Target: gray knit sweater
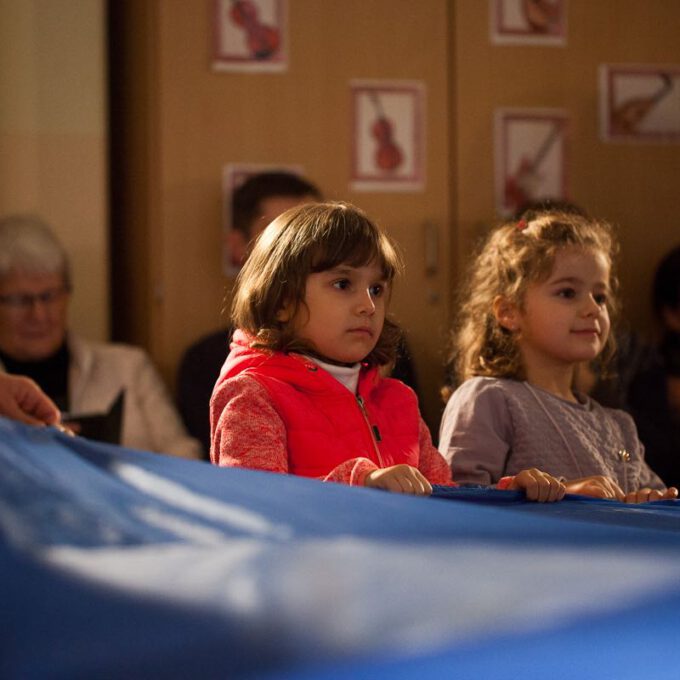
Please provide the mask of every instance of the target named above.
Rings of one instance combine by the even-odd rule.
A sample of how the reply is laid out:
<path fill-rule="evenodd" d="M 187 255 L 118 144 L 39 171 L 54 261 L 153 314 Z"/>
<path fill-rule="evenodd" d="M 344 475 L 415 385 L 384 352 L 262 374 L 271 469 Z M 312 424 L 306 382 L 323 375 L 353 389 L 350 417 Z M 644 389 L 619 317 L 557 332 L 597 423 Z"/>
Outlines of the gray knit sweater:
<path fill-rule="evenodd" d="M 578 396 L 580 403 L 572 403 L 534 386 L 516 380 L 476 377 L 464 382 L 454 393 L 447 404 L 441 423 L 439 449 L 452 466 L 453 480 L 464 483 L 494 484 L 504 475 L 513 475 L 525 469 L 535 467 L 558 477 L 573 479 L 595 475 L 610 476 L 627 492 L 646 487 L 662 489 L 665 485 L 644 461 L 644 448 L 638 438 L 635 425 L 631 417 L 623 411 L 605 408 L 582 394 Z"/>

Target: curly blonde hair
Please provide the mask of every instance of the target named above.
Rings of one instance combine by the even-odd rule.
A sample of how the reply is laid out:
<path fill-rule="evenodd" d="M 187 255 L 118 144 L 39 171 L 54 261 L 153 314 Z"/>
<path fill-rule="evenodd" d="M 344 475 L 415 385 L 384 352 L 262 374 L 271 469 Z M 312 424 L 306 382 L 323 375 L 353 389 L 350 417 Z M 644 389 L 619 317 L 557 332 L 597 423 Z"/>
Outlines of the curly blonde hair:
<path fill-rule="evenodd" d="M 582 215 L 555 211 L 537 214 L 527 213 L 522 220 L 503 224 L 490 234 L 473 261 L 460 297 L 460 311 L 457 324 L 453 329 L 449 362 L 459 383 L 473 376 L 481 376 L 524 379 L 525 372 L 515 335 L 500 325 L 494 313 L 494 301 L 499 295 L 521 309 L 528 285 L 546 280 L 550 275 L 558 252 L 565 247 L 575 247 L 602 252 L 610 264 L 610 292 L 607 305 L 613 323 L 618 307 L 618 281 L 614 269 L 618 246 L 611 224 Z M 610 332 L 606 344 L 598 358 L 603 372 L 615 351 L 614 334 Z"/>
<path fill-rule="evenodd" d="M 358 267 L 377 262 L 390 291 L 393 279 L 403 268 L 402 259 L 390 240 L 363 211 L 347 202 L 309 203 L 289 209 L 273 221 L 260 236 L 237 279 L 231 311 L 232 323 L 255 337 L 254 347 L 287 352 L 314 353 L 315 348 L 294 335 L 291 323 L 277 319 L 278 314 L 286 305 L 291 305 L 291 319 L 303 305 L 307 279 L 311 273 L 326 271 L 342 264 Z M 383 366 L 394 362 L 401 331 L 395 323 L 386 318 L 376 346 L 363 361 L 371 365 Z"/>

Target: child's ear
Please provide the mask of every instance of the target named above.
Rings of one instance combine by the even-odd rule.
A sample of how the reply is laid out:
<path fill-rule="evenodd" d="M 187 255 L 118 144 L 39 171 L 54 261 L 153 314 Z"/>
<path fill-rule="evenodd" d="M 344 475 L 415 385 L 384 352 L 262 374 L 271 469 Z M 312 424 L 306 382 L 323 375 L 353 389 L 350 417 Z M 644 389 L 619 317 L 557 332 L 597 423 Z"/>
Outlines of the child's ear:
<path fill-rule="evenodd" d="M 284 302 L 283 306 L 276 312 L 276 320 L 282 323 L 288 323 L 292 319 L 293 315 L 292 304 L 289 302 Z"/>
<path fill-rule="evenodd" d="M 512 332 L 518 330 L 519 325 L 518 320 L 518 312 L 515 304 L 503 296 L 496 296 L 493 302 L 493 313 L 499 325 L 507 330 Z"/>

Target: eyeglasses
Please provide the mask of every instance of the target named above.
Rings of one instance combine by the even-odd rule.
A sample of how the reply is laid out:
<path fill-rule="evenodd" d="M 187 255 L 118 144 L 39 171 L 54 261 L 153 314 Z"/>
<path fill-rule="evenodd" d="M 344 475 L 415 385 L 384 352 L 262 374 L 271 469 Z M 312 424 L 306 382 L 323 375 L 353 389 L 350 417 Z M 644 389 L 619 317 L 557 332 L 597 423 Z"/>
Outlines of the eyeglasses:
<path fill-rule="evenodd" d="M 39 303 L 48 306 L 58 302 L 69 290 L 67 287 L 63 286 L 58 288 L 54 288 L 43 292 L 35 294 L 21 293 L 4 295 L 0 295 L 0 304 L 8 307 L 13 310 L 29 311 Z"/>

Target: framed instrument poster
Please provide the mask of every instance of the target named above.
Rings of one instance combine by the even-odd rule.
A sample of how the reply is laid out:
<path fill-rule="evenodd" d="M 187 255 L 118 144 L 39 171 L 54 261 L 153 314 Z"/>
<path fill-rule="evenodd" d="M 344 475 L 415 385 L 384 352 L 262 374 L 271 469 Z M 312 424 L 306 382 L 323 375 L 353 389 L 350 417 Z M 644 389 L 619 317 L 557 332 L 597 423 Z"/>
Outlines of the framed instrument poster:
<path fill-rule="evenodd" d="M 492 44 L 528 44 L 550 46 L 562 46 L 566 45 L 567 27 L 567 0 L 490 0 L 490 33 Z"/>
<path fill-rule="evenodd" d="M 287 0 L 213 0 L 213 69 L 219 71 L 284 71 L 287 67 Z"/>
<path fill-rule="evenodd" d="M 352 105 L 351 189 L 359 191 L 418 191 L 424 188 L 425 146 L 425 84 L 419 81 L 380 81 L 359 80 L 350 82 Z"/>
<path fill-rule="evenodd" d="M 601 65 L 600 70 L 600 128 L 602 140 L 608 141 L 669 142 L 680 142 L 680 65 L 669 66 L 653 65 Z"/>
<path fill-rule="evenodd" d="M 562 109 L 498 109 L 495 115 L 495 128 L 494 149 L 496 172 L 496 207 L 499 214 L 506 217 L 513 215 L 525 204 L 542 199 L 567 199 L 566 147 L 568 135 L 568 114 Z"/>

